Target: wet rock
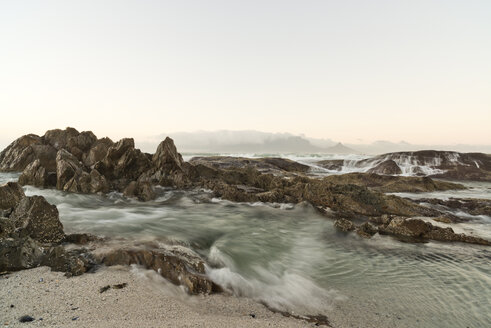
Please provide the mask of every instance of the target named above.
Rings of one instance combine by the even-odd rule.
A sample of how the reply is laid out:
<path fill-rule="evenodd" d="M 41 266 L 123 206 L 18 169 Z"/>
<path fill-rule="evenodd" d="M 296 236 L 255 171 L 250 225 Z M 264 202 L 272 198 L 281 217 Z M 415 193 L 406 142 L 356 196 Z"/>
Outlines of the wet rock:
<path fill-rule="evenodd" d="M 38 187 L 52 187 L 56 186 L 56 182 L 57 178 L 56 171 L 50 173 L 45 167 L 41 165 L 41 160 L 37 159 L 29 164 L 20 176 L 18 180 L 19 184 L 24 185 L 32 185 Z"/>
<path fill-rule="evenodd" d="M 382 162 L 376 166 L 368 170 L 369 173 L 374 173 L 384 175 L 395 175 L 402 174 L 402 170 L 400 168 L 397 164 L 397 163 L 392 160 L 387 160 Z"/>
<path fill-rule="evenodd" d="M 358 226 L 356 230 L 357 234 L 365 238 L 370 238 L 378 232 L 378 228 L 369 222 L 366 222 Z"/>
<path fill-rule="evenodd" d="M 7 210 L 16 207 L 25 195 L 23 191 L 21 186 L 17 183 L 13 182 L 9 182 L 3 185 L 0 185 L 0 210 Z"/>
<path fill-rule="evenodd" d="M 136 197 L 138 200 L 143 201 L 147 201 L 155 199 L 156 196 L 151 184 L 149 182 L 139 181 L 132 181 L 125 189 L 123 193 L 127 197 Z"/>
<path fill-rule="evenodd" d="M 342 218 L 335 221 L 334 226 L 339 230 L 345 232 L 351 231 L 355 230 L 355 226 L 356 227 L 354 223 L 346 219 Z"/>
<path fill-rule="evenodd" d="M 89 271 L 97 266 L 97 264 L 92 254 L 83 248 L 67 250 L 61 244 L 50 248 L 44 252 L 46 253 L 41 262 L 41 265 L 49 266 L 54 271 L 65 272 L 65 275 L 69 277 L 80 275 Z"/>
<path fill-rule="evenodd" d="M 394 217 L 388 225 L 379 226 L 378 230 L 380 233 L 393 235 L 397 237 L 402 237 L 402 240 L 413 242 L 414 241 L 419 241 L 432 240 L 448 242 L 462 242 L 490 246 L 491 242 L 482 238 L 461 234 L 455 233 L 452 228 L 445 228 L 434 226 L 429 222 L 424 221 L 420 219 L 412 218 Z"/>
<path fill-rule="evenodd" d="M 100 262 L 108 266 L 115 265 L 124 265 L 137 264 L 153 270 L 176 285 L 184 285 L 190 294 L 211 293 L 219 289 L 205 274 L 205 263 L 197 254 L 186 248 L 175 245 L 162 248 L 152 244 L 149 248 L 135 247 L 119 249 L 101 253 L 96 255 Z"/>
<path fill-rule="evenodd" d="M 410 219 L 399 217 L 394 217 L 387 226 L 382 229 L 383 232 L 389 234 L 407 237 L 417 237 L 422 238 L 426 234 L 431 231 L 432 225 L 429 223 L 419 219 Z"/>
<path fill-rule="evenodd" d="M 91 242 L 99 241 L 103 240 L 102 239 L 96 236 L 90 234 L 84 233 L 73 233 L 75 234 L 70 234 L 66 235 L 64 240 L 63 241 L 63 242 L 81 245 L 85 245 Z"/>
<path fill-rule="evenodd" d="M 321 160 L 323 161 L 319 161 L 315 162 L 315 164 L 328 170 L 333 171 L 341 171 L 344 165 L 344 160 Z"/>
<path fill-rule="evenodd" d="M 63 227 L 59 219 L 59 215 L 56 206 L 50 204 L 41 196 L 34 196 L 30 197 L 24 197 L 19 203 L 9 218 L 14 221 L 16 228 L 21 230 L 23 234 L 43 243 L 58 243 L 62 241 L 65 236 L 63 231 Z"/>

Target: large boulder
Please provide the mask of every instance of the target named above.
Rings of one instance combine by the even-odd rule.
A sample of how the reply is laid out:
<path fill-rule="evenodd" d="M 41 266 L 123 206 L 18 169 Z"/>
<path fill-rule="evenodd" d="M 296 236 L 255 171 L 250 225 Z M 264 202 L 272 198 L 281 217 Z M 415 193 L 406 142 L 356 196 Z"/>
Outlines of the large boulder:
<path fill-rule="evenodd" d="M 24 185 L 32 185 L 38 187 L 52 187 L 56 186 L 57 178 L 56 171 L 50 172 L 42 165 L 40 160 L 36 158 L 36 160 L 29 164 L 20 176 L 18 180 L 19 184 Z"/>
<path fill-rule="evenodd" d="M 149 247 L 127 247 L 105 251 L 99 251 L 94 255 L 99 262 L 108 266 L 117 265 L 127 265 L 136 264 L 155 271 L 165 278 L 177 285 L 183 285 L 189 294 L 198 294 L 203 293 L 208 294 L 219 290 L 219 287 L 214 284 L 210 279 L 206 277 L 205 262 L 195 253 L 189 249 L 181 246 L 175 245 L 168 246 L 160 245 L 145 245 Z"/>
<path fill-rule="evenodd" d="M 60 243 L 64 238 L 63 226 L 59 219 L 59 214 L 56 206 L 50 204 L 41 196 L 23 197 L 10 216 L 16 227 L 21 233 L 21 235 L 30 237 L 33 239 L 42 243 Z"/>
<path fill-rule="evenodd" d="M 10 209 L 16 207 L 25 196 L 21 186 L 17 183 L 13 182 L 9 182 L 3 185 L 0 185 L 0 210 L 5 210 Z"/>

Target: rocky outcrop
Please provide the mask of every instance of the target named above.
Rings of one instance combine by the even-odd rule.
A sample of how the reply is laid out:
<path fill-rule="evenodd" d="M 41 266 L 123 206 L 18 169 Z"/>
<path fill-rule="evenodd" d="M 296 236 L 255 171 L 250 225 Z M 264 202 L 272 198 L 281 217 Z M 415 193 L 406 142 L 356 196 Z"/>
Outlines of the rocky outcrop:
<path fill-rule="evenodd" d="M 387 160 L 382 162 L 374 167 L 368 170 L 368 173 L 374 173 L 384 175 L 397 175 L 402 174 L 402 170 L 400 168 L 397 164 L 397 163 L 392 160 Z"/>
<path fill-rule="evenodd" d="M 329 176 L 324 179 L 336 184 L 352 184 L 360 186 L 366 186 L 372 190 L 386 193 L 401 192 L 430 192 L 435 191 L 458 190 L 466 189 L 464 185 L 442 181 L 434 180 L 427 177 L 406 177 L 382 175 L 371 173 L 348 173 L 350 174 L 336 175 Z"/>
<path fill-rule="evenodd" d="M 7 210 L 16 207 L 25 196 L 24 192 L 19 184 L 14 182 L 9 182 L 5 184 L 0 186 L 0 210 Z"/>
<path fill-rule="evenodd" d="M 224 156 L 209 156 L 205 157 L 194 157 L 189 162 L 194 165 L 202 165 L 216 169 L 226 169 L 249 168 L 251 167 L 256 169 L 263 173 L 272 173 L 281 175 L 285 175 L 287 173 L 306 173 L 310 170 L 309 166 L 288 159 L 280 158 L 248 158 Z"/>
<path fill-rule="evenodd" d="M 181 246 L 176 245 L 160 247 L 156 244 L 147 244 L 146 247 L 129 247 L 100 252 L 96 254 L 98 261 L 108 266 L 137 264 L 153 270 L 176 285 L 182 285 L 186 287 L 188 293 L 193 294 L 198 294 L 203 293 L 207 294 L 221 290 L 206 275 L 204 262 L 197 254 L 190 250 Z"/>

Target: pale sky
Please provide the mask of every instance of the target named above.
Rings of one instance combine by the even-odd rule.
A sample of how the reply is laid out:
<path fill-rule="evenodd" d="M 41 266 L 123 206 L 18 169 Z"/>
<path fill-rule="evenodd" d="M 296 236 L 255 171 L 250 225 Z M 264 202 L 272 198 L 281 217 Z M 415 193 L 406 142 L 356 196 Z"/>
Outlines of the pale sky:
<path fill-rule="evenodd" d="M 0 143 L 30 132 L 42 134 L 48 129 L 71 126 L 115 139 L 127 136 L 141 139 L 167 132 L 205 130 L 257 130 L 269 132 L 287 132 L 351 143 L 385 140 L 427 144 L 491 144 L 491 1 L 453 0 L 431 1 L 343 1 L 265 1 L 182 1 L 102 1 L 23 1 L 0 1 L 0 106 L 1 116 Z"/>

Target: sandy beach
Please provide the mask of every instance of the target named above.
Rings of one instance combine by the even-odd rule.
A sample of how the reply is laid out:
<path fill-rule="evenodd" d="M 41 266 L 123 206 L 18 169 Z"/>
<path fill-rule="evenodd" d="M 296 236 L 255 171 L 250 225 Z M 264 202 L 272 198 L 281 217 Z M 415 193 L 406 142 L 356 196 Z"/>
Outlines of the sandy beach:
<path fill-rule="evenodd" d="M 189 296 L 178 287 L 167 282 L 152 271 L 123 267 L 111 267 L 100 270 L 95 273 L 66 279 L 63 273 L 53 272 L 47 267 L 41 267 L 0 276 L 0 296 L 1 302 L 0 315 L 2 327 L 36 326 L 41 327 L 226 327 L 311 327 L 316 325 L 304 321 L 285 317 L 280 314 L 274 313 L 250 299 L 232 297 L 227 295 Z M 127 283 L 125 288 L 117 289 L 111 288 L 101 294 L 100 289 L 105 286 Z M 26 323 L 19 322 L 19 318 L 25 315 L 33 317 L 34 321 Z"/>

